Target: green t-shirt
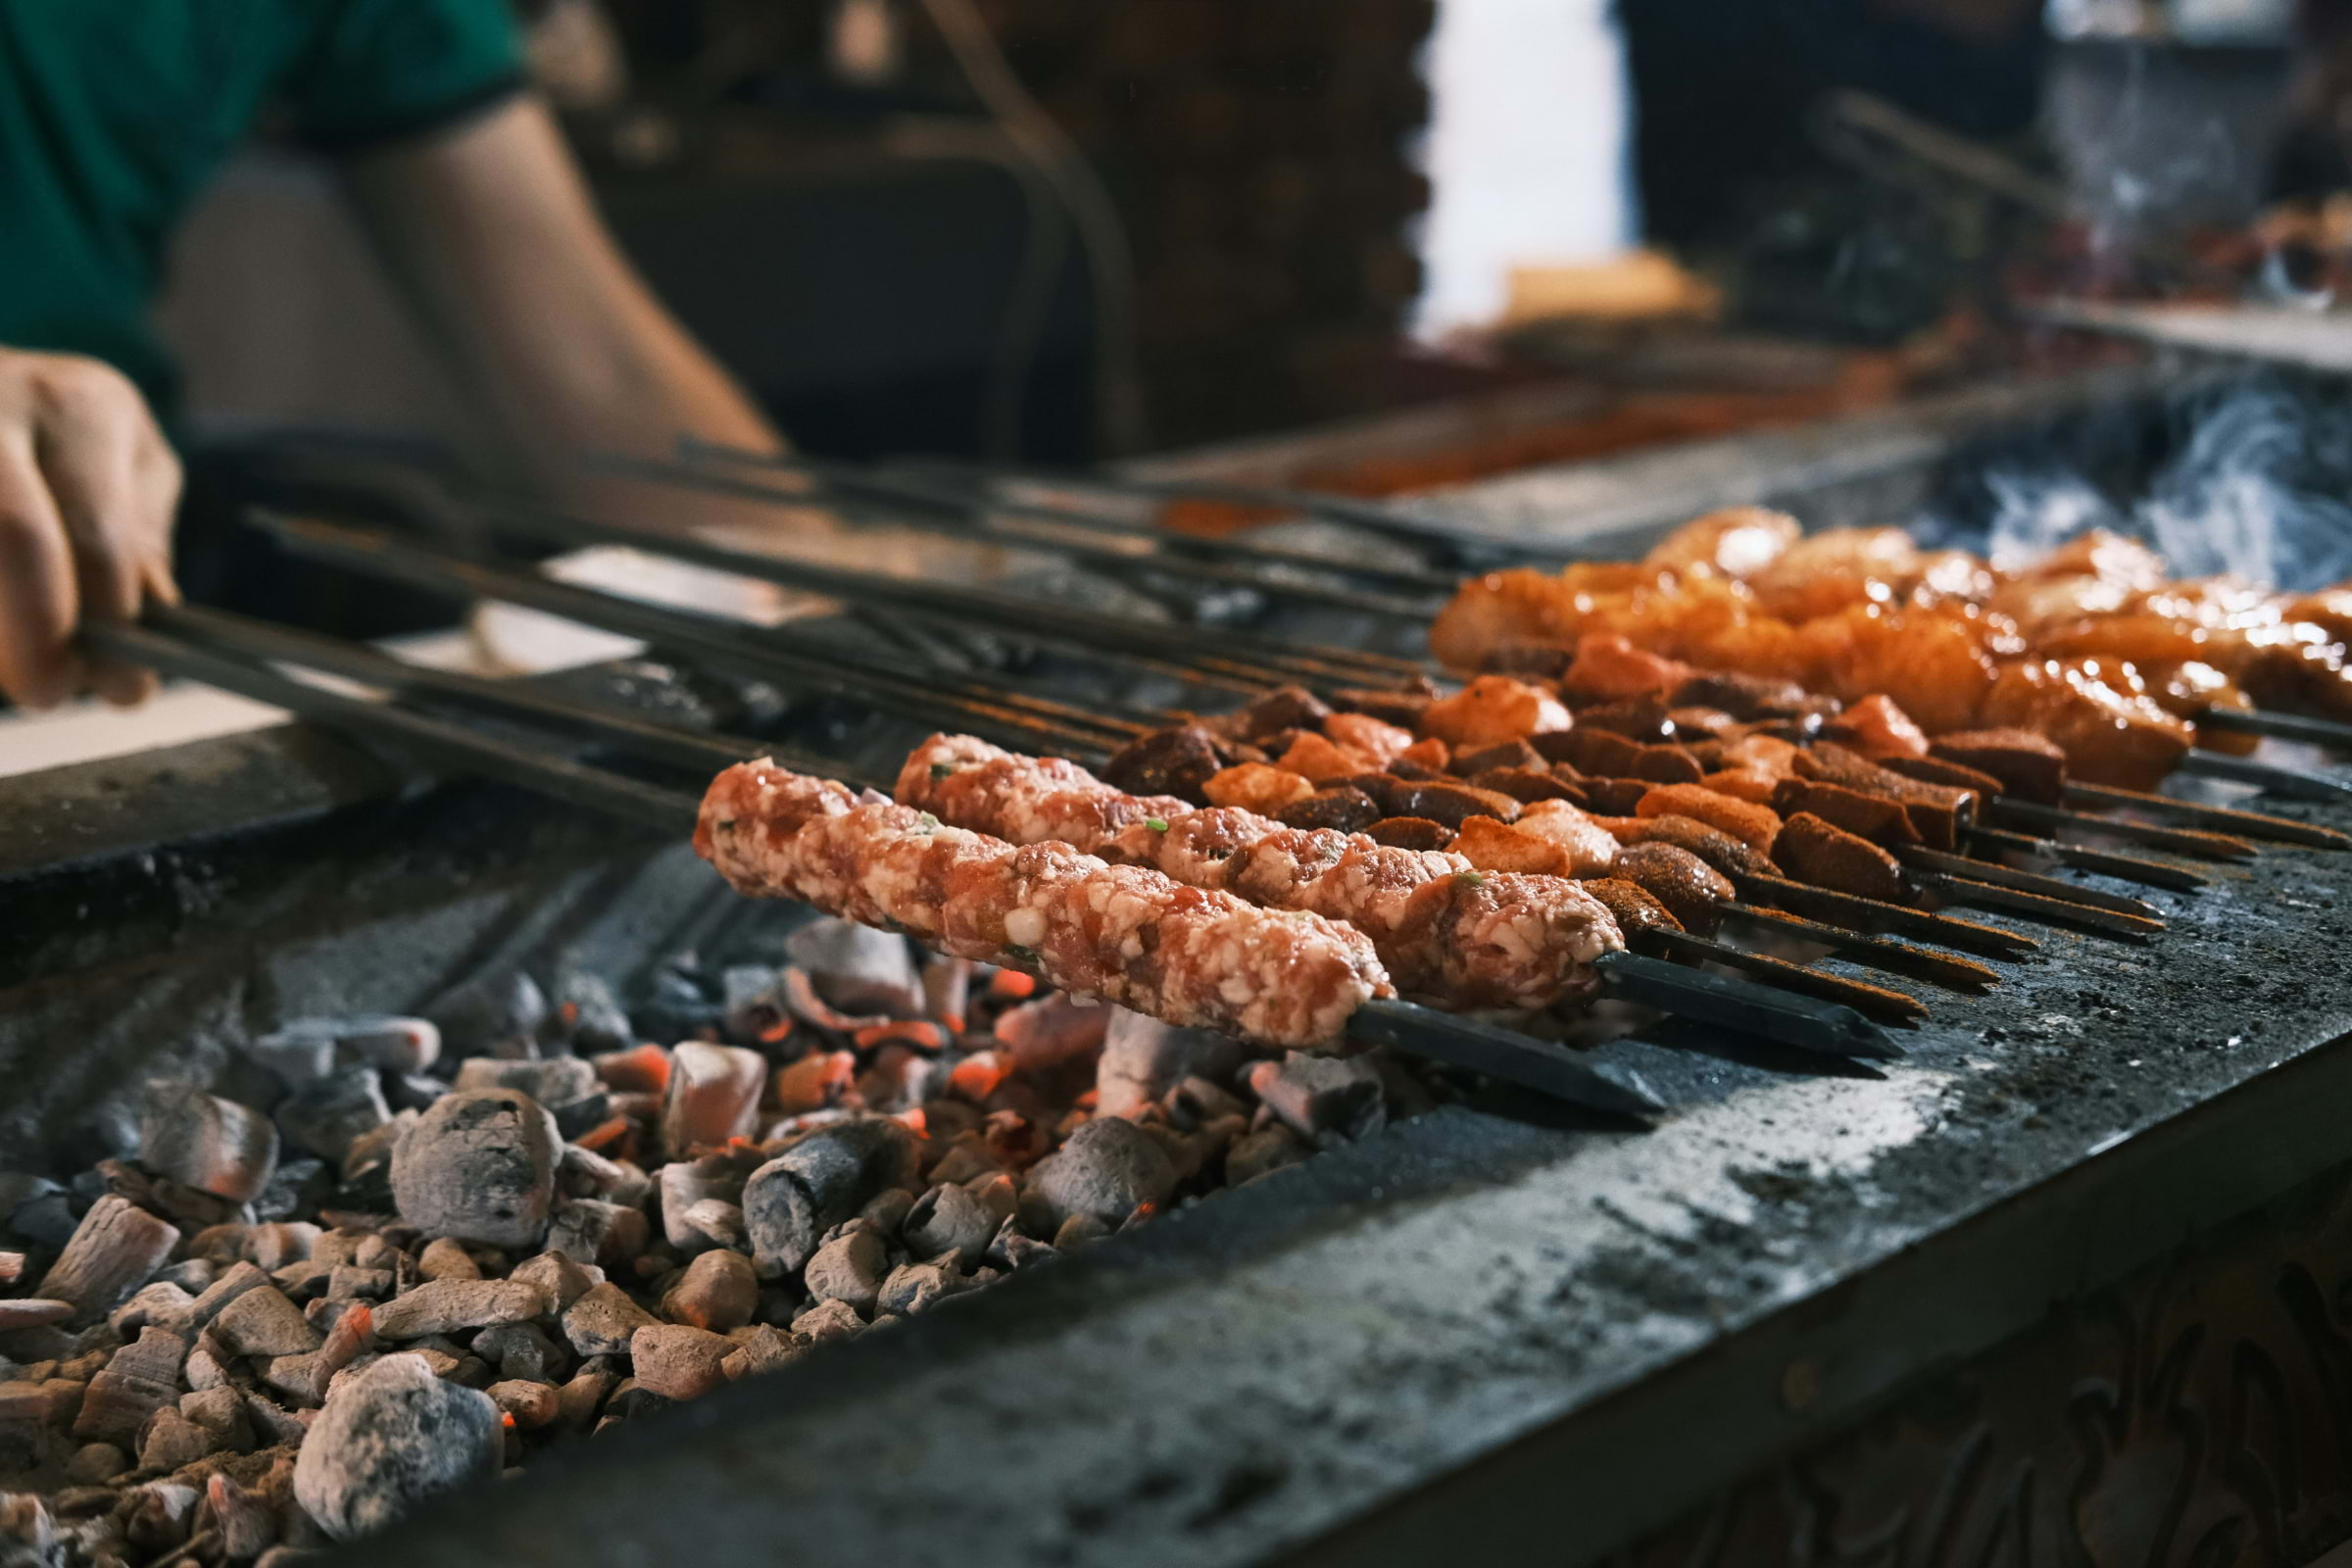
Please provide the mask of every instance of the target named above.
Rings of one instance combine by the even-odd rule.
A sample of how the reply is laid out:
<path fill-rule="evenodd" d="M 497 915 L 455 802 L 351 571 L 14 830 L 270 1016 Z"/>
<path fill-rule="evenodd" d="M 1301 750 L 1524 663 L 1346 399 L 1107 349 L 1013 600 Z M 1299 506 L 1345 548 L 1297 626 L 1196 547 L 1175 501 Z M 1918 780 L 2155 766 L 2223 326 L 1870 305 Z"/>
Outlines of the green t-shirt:
<path fill-rule="evenodd" d="M 171 364 L 149 330 L 148 314 L 172 232 L 207 181 L 257 123 L 266 121 L 323 150 L 347 153 L 423 133 L 505 96 L 520 82 L 519 47 L 505 0 L 0 0 L 0 346 L 88 353 L 128 372 L 162 408 L 173 390 Z"/>

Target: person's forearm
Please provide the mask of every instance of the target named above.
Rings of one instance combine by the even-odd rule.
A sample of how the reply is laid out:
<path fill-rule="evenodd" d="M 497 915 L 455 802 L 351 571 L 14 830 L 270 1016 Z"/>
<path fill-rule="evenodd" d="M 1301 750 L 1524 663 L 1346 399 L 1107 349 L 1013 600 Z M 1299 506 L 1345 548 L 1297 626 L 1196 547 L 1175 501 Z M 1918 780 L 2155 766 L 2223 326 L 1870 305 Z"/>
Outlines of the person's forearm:
<path fill-rule="evenodd" d="M 580 460 L 591 453 L 670 456 L 684 437 L 756 450 L 782 450 L 783 440 L 739 386 L 656 300 L 602 224 L 550 116 L 526 98 L 441 139 L 377 155 L 349 170 L 349 180 L 385 255 L 449 356 L 496 421 L 506 453 L 534 483 L 564 503 L 671 526 L 773 522 L 779 514 L 742 502 L 622 482 L 593 474 Z"/>

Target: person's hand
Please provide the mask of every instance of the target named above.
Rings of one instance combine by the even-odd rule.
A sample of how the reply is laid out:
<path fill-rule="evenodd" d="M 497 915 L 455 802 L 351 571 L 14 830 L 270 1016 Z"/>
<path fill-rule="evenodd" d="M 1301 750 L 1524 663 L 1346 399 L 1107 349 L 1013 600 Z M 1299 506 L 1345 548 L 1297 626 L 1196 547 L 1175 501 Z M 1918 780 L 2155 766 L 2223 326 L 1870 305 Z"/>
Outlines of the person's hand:
<path fill-rule="evenodd" d="M 0 692 L 27 708 L 48 707 L 89 688 L 116 704 L 137 703 L 152 690 L 153 676 L 136 666 L 84 655 L 73 641 L 83 620 L 131 620 L 150 597 L 177 602 L 170 567 L 170 536 L 182 479 L 180 466 L 135 386 L 112 367 L 84 357 L 0 349 Z"/>

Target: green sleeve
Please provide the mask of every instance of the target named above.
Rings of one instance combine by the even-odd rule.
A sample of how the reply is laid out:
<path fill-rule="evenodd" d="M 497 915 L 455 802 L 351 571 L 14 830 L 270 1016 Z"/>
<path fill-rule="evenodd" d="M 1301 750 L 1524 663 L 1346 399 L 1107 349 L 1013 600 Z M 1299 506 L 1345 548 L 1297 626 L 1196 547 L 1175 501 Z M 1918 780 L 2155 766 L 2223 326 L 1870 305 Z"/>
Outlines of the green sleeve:
<path fill-rule="evenodd" d="M 521 47 L 507 0 L 327 0 L 307 48 L 295 62 L 284 93 L 300 138 L 327 152 L 347 153 L 429 133 L 512 93 L 524 83 Z"/>

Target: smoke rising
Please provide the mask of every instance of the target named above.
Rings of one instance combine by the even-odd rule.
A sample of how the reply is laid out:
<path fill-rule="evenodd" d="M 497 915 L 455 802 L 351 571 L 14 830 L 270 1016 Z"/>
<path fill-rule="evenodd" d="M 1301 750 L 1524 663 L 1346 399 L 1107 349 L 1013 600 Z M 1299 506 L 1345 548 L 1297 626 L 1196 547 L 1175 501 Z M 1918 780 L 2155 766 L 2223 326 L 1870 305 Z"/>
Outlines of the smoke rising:
<path fill-rule="evenodd" d="M 2262 377 L 2201 394 L 2180 410 L 2167 453 L 2135 495 L 2119 498 L 2071 466 L 2014 461 L 1989 468 L 1980 478 L 1990 509 L 1980 530 L 1930 526 L 1932 534 L 1982 533 L 1981 546 L 1997 565 L 2013 565 L 2039 556 L 2086 529 L 2102 526 L 2154 544 L 2180 576 L 2234 575 L 2263 586 L 2307 591 L 2352 577 L 2352 407 L 2280 378 Z"/>

